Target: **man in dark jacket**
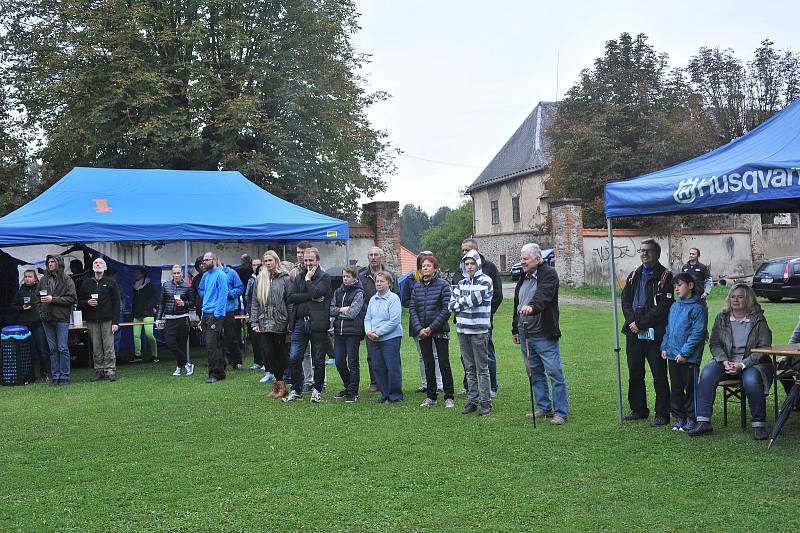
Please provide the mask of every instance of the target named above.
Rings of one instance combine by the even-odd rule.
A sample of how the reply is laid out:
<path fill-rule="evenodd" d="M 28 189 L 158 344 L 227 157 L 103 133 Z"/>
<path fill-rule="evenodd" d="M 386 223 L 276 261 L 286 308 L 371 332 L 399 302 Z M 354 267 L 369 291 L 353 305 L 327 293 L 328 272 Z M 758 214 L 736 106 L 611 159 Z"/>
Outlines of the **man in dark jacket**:
<path fill-rule="evenodd" d="M 538 419 L 552 416 L 551 425 L 562 425 L 566 422 L 568 414 L 568 393 L 560 356 L 559 340 L 560 336 L 558 298 L 559 282 L 557 271 L 542 260 L 540 247 L 532 242 L 522 246 L 521 255 L 523 274 L 518 281 L 515 290 L 512 329 L 514 343 L 521 345 L 537 406 L 536 411 L 530 415 Z M 552 386 L 552 401 L 549 393 Z"/>
<path fill-rule="evenodd" d="M 116 281 L 105 275 L 107 265 L 103 258 L 96 258 L 92 264 L 93 277 L 83 280 L 78 297 L 78 304 L 83 313 L 90 336 L 95 370 L 95 376 L 89 380 L 94 382 L 105 379 L 116 382 L 116 357 L 114 349 L 114 334 L 118 328 L 117 322 L 120 310 L 120 294 Z"/>
<path fill-rule="evenodd" d="M 292 378 L 292 392 L 283 400 L 288 402 L 302 399 L 303 376 L 302 361 L 308 342 L 311 341 L 311 348 L 314 379 L 311 401 L 315 403 L 321 402 L 325 376 L 325 351 L 328 341 L 329 317 L 329 307 L 331 283 L 330 277 L 319 265 L 319 251 L 312 246 L 304 251 L 305 273 L 298 274 L 293 280 L 293 289 L 288 299 L 290 304 L 294 304 L 294 326 L 292 330 L 289 358 Z"/>
<path fill-rule="evenodd" d="M 364 308 L 367 308 L 370 300 L 377 292 L 375 285 L 375 277 L 378 272 L 383 271 L 388 271 L 384 264 L 385 255 L 383 250 L 380 247 L 374 246 L 368 251 L 368 265 L 360 269 L 358 273 L 358 278 L 362 285 L 364 293 Z M 367 343 L 367 359 L 370 378 L 370 383 L 369 390 L 375 393 L 378 389 L 372 366 L 372 355 L 370 351 L 371 344 Z M 399 296 L 400 292 L 396 273 L 390 272 L 394 281 L 390 290 Z"/>
<path fill-rule="evenodd" d="M 498 269 L 494 264 L 479 253 L 481 261 L 481 271 L 492 279 L 493 287 L 493 293 L 491 305 L 491 320 L 502 303 L 503 299 L 502 281 Z M 497 382 L 496 367 L 496 353 L 492 338 L 492 334 L 493 328 L 490 326 L 488 338 L 488 362 L 491 386 L 491 394 L 493 398 L 498 390 L 499 386 Z M 478 251 L 478 243 L 473 239 L 469 238 L 462 241 L 461 249 L 462 257 L 470 251 Z M 452 284 L 457 285 L 459 281 L 464 277 L 459 268 L 453 277 Z M 464 388 L 466 391 L 466 373 L 463 382 Z"/>
<path fill-rule="evenodd" d="M 666 329 L 670 306 L 673 302 L 673 289 L 672 274 L 659 262 L 661 247 L 654 239 L 648 239 L 641 242 L 640 249 L 641 266 L 628 275 L 621 299 L 621 303 L 625 321 L 623 332 L 626 336 L 626 348 L 629 377 L 628 399 L 631 410 L 623 420 L 634 420 L 647 419 L 649 415 L 646 396 L 644 363 L 647 359 L 653 378 L 656 398 L 655 405 L 656 415 L 650 426 L 660 426 L 669 424 L 670 396 L 667 375 L 667 361 L 660 356 L 660 344 Z"/>
<path fill-rule="evenodd" d="M 689 273 L 695 281 L 695 286 L 700 292 L 701 300 L 705 301 L 713 288 L 713 280 L 708 266 L 699 262 L 700 252 L 698 248 L 693 247 L 689 249 L 688 260 L 682 267 L 681 272 Z"/>
<path fill-rule="evenodd" d="M 37 291 L 39 295 L 39 311 L 46 337 L 51 361 L 51 385 L 68 385 L 70 380 L 71 359 L 68 344 L 69 323 L 72 306 L 76 304 L 77 298 L 74 282 L 65 272 L 63 256 L 48 255 L 46 259 L 47 270 L 40 280 L 37 286 Z"/>

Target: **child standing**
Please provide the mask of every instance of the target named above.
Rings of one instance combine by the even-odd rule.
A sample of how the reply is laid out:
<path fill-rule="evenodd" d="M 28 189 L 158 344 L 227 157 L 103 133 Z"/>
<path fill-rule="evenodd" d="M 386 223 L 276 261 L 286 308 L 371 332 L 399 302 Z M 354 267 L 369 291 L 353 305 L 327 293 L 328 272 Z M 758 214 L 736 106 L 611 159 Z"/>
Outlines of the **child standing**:
<path fill-rule="evenodd" d="M 461 414 L 468 414 L 476 411 L 480 402 L 480 416 L 488 415 L 492 412 L 490 379 L 488 367 L 488 350 L 489 330 L 491 326 L 491 304 L 493 293 L 493 283 L 490 277 L 482 273 L 480 256 L 476 251 L 471 250 L 463 256 L 460 265 L 463 278 L 454 289 L 449 302 L 448 309 L 455 314 L 458 335 L 462 358 L 467 376 L 468 404 L 462 409 Z"/>
<path fill-rule="evenodd" d="M 676 275 L 674 281 L 678 299 L 671 307 L 667 327 L 661 346 L 661 357 L 668 360 L 669 377 L 671 385 L 671 411 L 677 422 L 672 426 L 672 431 L 689 431 L 695 427 L 695 407 L 694 391 L 697 380 L 697 370 L 701 361 L 705 343 L 708 312 L 692 277 L 687 272 Z"/>

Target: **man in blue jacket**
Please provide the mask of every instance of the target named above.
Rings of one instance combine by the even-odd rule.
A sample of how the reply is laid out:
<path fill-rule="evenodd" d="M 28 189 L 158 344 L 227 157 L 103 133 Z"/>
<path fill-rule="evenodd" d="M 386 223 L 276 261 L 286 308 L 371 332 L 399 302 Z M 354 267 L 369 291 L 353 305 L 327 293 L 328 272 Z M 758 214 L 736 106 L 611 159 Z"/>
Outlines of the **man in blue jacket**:
<path fill-rule="evenodd" d="M 222 348 L 222 335 L 228 299 L 228 280 L 220 265 L 218 256 L 212 252 L 208 252 L 203 256 L 204 274 L 200 283 L 199 292 L 202 299 L 202 317 L 201 328 L 204 333 L 208 359 L 208 377 L 205 383 L 214 383 L 225 378 L 224 365 L 224 356 Z"/>
<path fill-rule="evenodd" d="M 239 342 L 240 327 L 235 318 L 238 307 L 239 298 L 244 292 L 244 286 L 237 272 L 227 265 L 223 265 L 222 269 L 227 279 L 227 287 L 228 291 L 227 295 L 226 310 L 223 328 L 223 347 L 227 360 L 231 367 L 237 370 L 242 369 L 242 357 Z"/>

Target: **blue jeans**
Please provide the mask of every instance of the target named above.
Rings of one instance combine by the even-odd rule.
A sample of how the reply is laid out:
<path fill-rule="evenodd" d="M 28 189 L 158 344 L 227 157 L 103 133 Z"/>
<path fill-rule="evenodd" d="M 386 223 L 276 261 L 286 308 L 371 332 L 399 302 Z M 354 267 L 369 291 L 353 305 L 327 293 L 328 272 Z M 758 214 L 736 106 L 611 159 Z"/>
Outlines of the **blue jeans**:
<path fill-rule="evenodd" d="M 544 411 L 553 411 L 555 415 L 566 418 L 568 414 L 568 393 L 560 356 L 560 349 L 558 340 L 552 340 L 545 337 L 536 335 L 528 336 L 524 329 L 520 329 L 519 334 L 523 360 L 526 364 L 526 373 L 529 364 L 531 373 L 532 389 L 538 408 Z M 552 388 L 552 402 L 548 383 L 548 377 Z"/>
<path fill-rule="evenodd" d="M 70 379 L 71 358 L 68 345 L 69 321 L 43 321 L 42 323 L 44 330 L 50 355 L 51 367 L 51 379 L 64 381 Z"/>
<path fill-rule="evenodd" d="M 711 417 L 718 383 L 725 378 L 733 377 L 725 372 L 723 363 L 713 360 L 704 367 L 701 374 L 698 390 L 697 420 L 709 422 Z M 754 367 L 747 367 L 740 376 L 750 407 L 752 422 L 752 427 L 766 427 L 766 398 L 763 380 L 759 371 Z"/>
<path fill-rule="evenodd" d="M 373 341 L 367 338 L 367 346 L 372 347 L 373 361 L 373 368 L 378 387 L 380 388 L 382 401 L 399 401 L 403 399 L 402 384 L 402 371 L 400 354 L 401 336 L 381 341 Z"/>
<path fill-rule="evenodd" d="M 349 396 L 357 396 L 358 394 L 360 380 L 359 349 L 361 337 L 357 335 L 335 335 L 333 349 L 336 366 L 345 388 L 346 392 Z"/>
<path fill-rule="evenodd" d="M 291 336 L 289 356 L 289 366 L 291 370 L 292 389 L 302 395 L 304 380 L 304 373 L 302 367 L 303 359 L 307 345 L 311 341 L 311 354 L 313 367 L 314 381 L 313 387 L 321 393 L 324 387 L 325 367 L 325 349 L 327 342 L 327 331 L 319 332 L 311 331 L 311 320 L 305 320 L 301 317 L 297 319 Z"/>

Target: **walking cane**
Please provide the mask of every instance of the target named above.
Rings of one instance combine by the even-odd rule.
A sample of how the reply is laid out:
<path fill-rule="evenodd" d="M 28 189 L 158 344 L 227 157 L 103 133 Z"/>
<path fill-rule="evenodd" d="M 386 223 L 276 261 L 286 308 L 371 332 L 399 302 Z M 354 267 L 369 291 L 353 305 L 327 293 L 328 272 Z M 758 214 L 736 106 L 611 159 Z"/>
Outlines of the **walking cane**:
<path fill-rule="evenodd" d="M 531 411 L 533 423 L 533 428 L 536 429 L 535 406 L 535 401 L 533 391 L 533 384 L 532 371 L 530 363 L 529 347 L 527 343 L 527 339 L 520 338 L 521 342 L 523 342 L 525 349 L 525 355 L 526 369 L 529 379 L 529 389 L 531 400 Z"/>

